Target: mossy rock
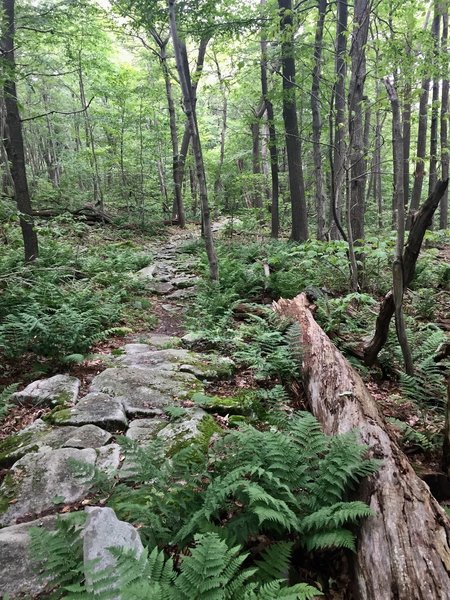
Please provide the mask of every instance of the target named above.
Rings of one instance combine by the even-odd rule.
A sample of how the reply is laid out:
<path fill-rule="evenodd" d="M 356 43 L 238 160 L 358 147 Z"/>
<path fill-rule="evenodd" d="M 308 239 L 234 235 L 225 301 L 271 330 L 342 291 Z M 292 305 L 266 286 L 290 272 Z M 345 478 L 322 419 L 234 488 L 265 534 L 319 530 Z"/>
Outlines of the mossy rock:
<path fill-rule="evenodd" d="M 223 434 L 223 430 L 221 429 L 210 415 L 206 415 L 202 420 L 198 427 L 199 431 L 199 435 L 193 438 L 187 439 L 180 439 L 172 445 L 168 452 L 168 456 L 172 457 L 183 449 L 194 445 L 199 449 L 200 453 L 206 455 L 209 445 L 211 439 L 214 434 Z"/>
<path fill-rule="evenodd" d="M 32 443 L 37 437 L 31 433 L 14 434 L 0 441 L 0 468 L 10 468 L 14 462 L 24 456 L 27 452 L 37 451 L 39 447 L 38 443 Z"/>
<path fill-rule="evenodd" d="M 252 411 L 248 403 L 245 405 L 240 397 L 229 397 L 209 396 L 205 394 L 197 392 L 192 395 L 191 400 L 203 408 L 206 412 L 218 414 L 222 416 L 231 415 L 250 415 Z"/>
<path fill-rule="evenodd" d="M 43 420 L 47 423 L 55 425 L 62 425 L 66 423 L 70 418 L 72 414 L 71 409 L 67 408 L 62 408 L 59 406 L 54 408 L 51 412 L 43 417 Z"/>

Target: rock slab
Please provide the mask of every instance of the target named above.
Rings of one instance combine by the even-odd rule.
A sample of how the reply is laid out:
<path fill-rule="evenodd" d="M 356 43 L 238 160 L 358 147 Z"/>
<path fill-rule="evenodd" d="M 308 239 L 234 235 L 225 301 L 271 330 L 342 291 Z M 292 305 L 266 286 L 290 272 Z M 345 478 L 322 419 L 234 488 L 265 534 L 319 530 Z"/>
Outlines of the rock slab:
<path fill-rule="evenodd" d="M 0 529 L 0 597 L 8 595 L 11 599 L 22 597 L 35 597 L 44 591 L 47 582 L 39 574 L 36 570 L 36 564 L 29 552 L 30 536 L 30 528 L 37 527 L 51 529 L 55 522 L 55 517 L 51 516 L 27 523 L 8 527 Z"/>
<path fill-rule="evenodd" d="M 88 507 L 86 511 L 88 515 L 83 532 L 83 550 L 86 582 L 88 589 L 93 580 L 92 571 L 97 572 L 110 568 L 114 568 L 116 560 L 109 550 L 111 548 L 120 548 L 133 551 L 138 558 L 144 549 L 137 530 L 131 524 L 119 520 L 112 508 Z M 107 586 L 103 589 L 108 590 Z"/>
<path fill-rule="evenodd" d="M 11 401 L 18 404 L 37 406 L 45 405 L 50 406 L 54 406 L 60 404 L 73 404 L 77 399 L 80 387 L 80 382 L 77 378 L 67 375 L 60 374 L 47 379 L 42 379 L 31 383 L 23 390 L 12 395 Z"/>

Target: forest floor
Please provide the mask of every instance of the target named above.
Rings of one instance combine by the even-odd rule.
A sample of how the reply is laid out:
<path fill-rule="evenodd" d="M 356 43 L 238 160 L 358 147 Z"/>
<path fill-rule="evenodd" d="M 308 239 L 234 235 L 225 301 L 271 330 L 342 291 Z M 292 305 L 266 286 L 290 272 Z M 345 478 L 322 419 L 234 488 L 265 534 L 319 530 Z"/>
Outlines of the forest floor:
<path fill-rule="evenodd" d="M 44 587 L 31 572 L 30 558 L 25 555 L 22 542 L 17 541 L 18 532 L 45 521 L 50 515 L 70 513 L 86 506 L 103 505 L 91 492 L 89 487 L 74 478 L 61 460 L 71 458 L 87 461 L 106 473 L 116 470 L 119 480 L 126 478 L 130 463 L 124 459 L 116 438 L 123 434 L 143 445 L 156 436 L 165 440 L 169 449 L 200 435 L 205 427 L 229 428 L 229 403 L 242 391 L 255 389 L 255 377 L 242 365 L 235 368 L 228 356 L 213 356 L 185 332 L 185 314 L 195 302 L 195 287 L 199 280 L 198 271 L 190 256 L 179 252 L 185 243 L 193 240 L 192 234 L 171 231 L 166 242 L 145 246 L 154 256 L 150 270 L 142 274 L 149 284 L 148 311 L 155 317 L 154 326 L 138 328 L 122 337 L 113 337 L 98 343 L 83 362 L 66 367 L 64 381 L 56 381 L 52 378 L 33 383 L 16 394 L 13 407 L 2 423 L 0 434 L 0 477 L 4 479 L 0 491 L 0 538 L 7 547 L 3 560 L 0 582 L 7 591 L 29 593 L 36 597 Z M 397 419 L 413 427 L 419 424 L 436 435 L 442 427 L 442 418 L 430 413 L 427 424 L 422 422 L 425 413 L 412 402 L 399 398 L 398 384 L 393 380 L 368 377 L 366 383 L 384 417 Z M 439 471 L 439 453 L 437 449 L 424 451 L 416 437 L 407 441 L 395 426 L 388 425 L 410 457 L 415 469 L 422 475 Z M 294 382 L 290 388 L 291 408 L 307 410 L 300 386 Z M 198 405 L 192 394 L 215 398 L 215 406 Z M 21 370 L 26 371 L 26 363 L 13 365 L 9 373 L 10 379 Z M 327 598 L 345 598 L 331 590 Z M 47 464 L 47 472 L 42 483 L 42 464 Z M 449 258 L 449 249 L 444 249 L 443 260 Z"/>

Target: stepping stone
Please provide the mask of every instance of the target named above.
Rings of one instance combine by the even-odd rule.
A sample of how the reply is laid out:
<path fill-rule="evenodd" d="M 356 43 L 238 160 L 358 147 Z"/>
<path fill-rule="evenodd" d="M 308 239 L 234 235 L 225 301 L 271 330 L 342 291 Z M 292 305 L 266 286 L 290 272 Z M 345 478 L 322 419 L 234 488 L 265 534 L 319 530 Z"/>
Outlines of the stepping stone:
<path fill-rule="evenodd" d="M 179 420 L 170 423 L 158 432 L 157 438 L 164 440 L 166 442 L 168 450 L 170 451 L 170 446 L 176 444 L 176 445 L 181 444 L 200 435 L 201 433 L 199 426 L 204 418 L 207 417 L 207 413 L 200 408 L 195 408 L 193 409 L 185 409 L 186 414 L 182 416 Z"/>
<path fill-rule="evenodd" d="M 168 299 L 173 300 L 182 300 L 191 298 L 195 296 L 195 291 L 193 287 L 189 288 L 183 289 L 179 289 L 171 293 L 167 296 Z"/>
<path fill-rule="evenodd" d="M 140 270 L 136 273 L 137 277 L 144 280 L 149 279 L 153 279 L 157 269 L 157 267 L 154 263 Z"/>
<path fill-rule="evenodd" d="M 138 532 L 131 524 L 119 520 L 112 508 L 88 507 L 86 511 L 88 516 L 83 529 L 83 555 L 87 587 L 93 583 L 92 569 L 96 572 L 109 568 L 113 568 L 117 564 L 117 560 L 108 549 L 114 547 L 133 552 L 138 559 L 144 549 Z M 106 592 L 109 588 L 106 578 L 102 591 Z M 95 565 L 92 567 L 93 560 Z"/>
<path fill-rule="evenodd" d="M 171 283 L 162 281 L 158 282 L 154 281 L 156 282 L 152 282 L 149 286 L 149 290 L 155 294 L 160 295 L 166 295 L 171 293 L 175 289 L 173 285 Z"/>
<path fill-rule="evenodd" d="M 121 399 L 112 397 L 105 393 L 90 393 L 83 398 L 72 408 L 55 412 L 50 416 L 53 423 L 61 425 L 85 425 L 90 424 L 99 426 L 108 431 L 123 430 L 127 427 L 127 420 Z"/>
<path fill-rule="evenodd" d="M 84 498 L 89 492 L 90 484 L 76 477 L 68 462 L 70 458 L 91 465 L 95 465 L 98 455 L 94 449 L 86 449 L 64 448 L 53 450 L 47 448 L 37 453 L 29 454 L 16 462 L 5 478 L 0 488 L 0 526 L 13 525 L 18 519 L 31 518 L 46 511 L 54 509 L 56 505 L 62 503 L 69 504 L 77 502 Z"/>
<path fill-rule="evenodd" d="M 37 569 L 38 565 L 29 552 L 30 536 L 30 529 L 36 527 L 47 529 L 53 529 L 56 519 L 53 515 L 26 523 L 7 527 L 0 529 L 0 594 L 10 598 L 21 597 L 37 597 L 45 590 L 48 580 L 42 578 Z"/>
<path fill-rule="evenodd" d="M 121 458 L 121 447 L 117 444 L 108 444 L 108 445 L 101 447 L 97 449 L 97 456 L 96 467 L 105 472 L 110 474 L 113 477 L 120 466 Z"/>
<path fill-rule="evenodd" d="M 59 448 L 65 445 L 67 440 L 77 432 L 78 427 L 53 427 L 47 424 L 42 419 L 37 419 L 34 423 L 18 433 L 10 436 L 0 442 L 0 468 L 6 468 L 10 467 L 18 460 L 27 454 L 33 452 L 38 452 L 44 447 L 49 447 L 55 449 Z"/>
<path fill-rule="evenodd" d="M 197 277 L 181 276 L 173 279 L 172 280 L 172 285 L 180 289 L 184 288 L 188 288 L 194 286 L 199 280 Z"/>
<path fill-rule="evenodd" d="M 123 348 L 123 349 L 127 355 L 137 354 L 150 351 L 150 347 L 148 344 L 138 343 L 129 343 L 131 344 L 126 344 Z"/>
<path fill-rule="evenodd" d="M 157 348 L 175 348 L 179 346 L 180 342 L 179 338 L 163 334 L 151 334 L 145 338 L 148 344 Z M 165 305 L 162 305 L 164 309 Z"/>
<path fill-rule="evenodd" d="M 93 379 L 90 388 L 93 392 L 104 392 L 120 398 L 128 417 L 161 415 L 165 406 L 174 404 L 178 398 L 185 397 L 193 391 L 199 391 L 202 387 L 199 381 L 191 374 L 171 371 L 172 367 L 171 363 L 156 363 L 157 368 L 142 368 L 137 367 L 111 368 L 107 369 Z"/>
<path fill-rule="evenodd" d="M 76 428 L 71 437 L 63 443 L 63 447 L 84 448 L 98 448 L 107 444 L 112 437 L 110 433 L 92 424 L 88 424 L 77 428 Z M 60 429 L 66 429 L 65 427 Z"/>
<path fill-rule="evenodd" d="M 53 406 L 74 403 L 78 396 L 80 386 L 80 382 L 77 378 L 67 375 L 55 375 L 53 378 L 38 380 L 30 384 L 23 390 L 12 395 L 11 401 L 17 404 L 36 406 Z"/>
<path fill-rule="evenodd" d="M 143 367 L 157 368 L 160 370 L 176 370 L 178 364 L 189 360 L 189 354 L 187 350 L 179 348 L 171 348 L 164 350 L 151 350 L 122 355 L 117 360 L 122 364 L 128 365 L 132 367 Z"/>
<path fill-rule="evenodd" d="M 167 425 L 167 421 L 159 419 L 147 419 L 137 419 L 130 422 L 126 436 L 142 445 L 152 440 L 161 429 Z"/>

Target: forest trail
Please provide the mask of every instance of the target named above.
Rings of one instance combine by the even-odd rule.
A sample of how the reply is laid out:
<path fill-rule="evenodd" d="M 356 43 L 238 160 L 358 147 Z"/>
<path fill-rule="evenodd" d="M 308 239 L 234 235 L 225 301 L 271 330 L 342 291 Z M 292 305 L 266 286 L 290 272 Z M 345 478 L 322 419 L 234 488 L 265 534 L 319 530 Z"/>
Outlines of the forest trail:
<path fill-rule="evenodd" d="M 136 334 L 121 348 L 104 357 L 107 367 L 93 378 L 86 393 L 80 392 L 80 380 L 65 373 L 34 382 L 14 396 L 14 401 L 30 407 L 51 407 L 52 411 L 17 433 L 0 442 L 0 469 L 7 471 L 0 489 L 0 584 L 1 594 L 37 596 L 46 586 L 34 571 L 33 560 L 28 551 L 30 527 L 52 528 L 57 513 L 66 514 L 86 507 L 89 512 L 86 524 L 85 557 L 99 556 L 108 561 L 107 549 L 116 538 L 119 545 L 134 547 L 138 536 L 133 527 L 118 520 L 110 508 L 91 509 L 95 505 L 90 483 L 76 475 L 69 462 L 74 460 L 92 466 L 118 481 L 126 479 L 132 467 L 129 460 L 124 460 L 115 436 L 123 435 L 143 446 L 155 438 L 163 439 L 169 456 L 173 449 L 200 435 L 203 429 L 214 423 L 212 417 L 192 401 L 192 394 L 203 391 L 206 382 L 230 372 L 233 366 L 230 360 L 189 351 L 189 335 L 180 340 L 167 334 L 181 333 L 180 318 L 193 293 L 196 278 L 190 270 L 192 265 L 179 254 L 180 246 L 189 238 L 187 234 L 172 239 L 156 252 L 154 262 L 139 273 L 150 280 L 150 287 L 156 296 L 160 319 L 155 331 Z"/>

